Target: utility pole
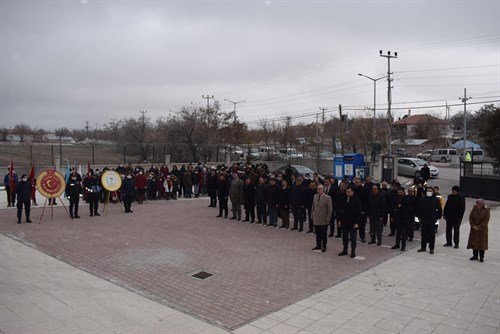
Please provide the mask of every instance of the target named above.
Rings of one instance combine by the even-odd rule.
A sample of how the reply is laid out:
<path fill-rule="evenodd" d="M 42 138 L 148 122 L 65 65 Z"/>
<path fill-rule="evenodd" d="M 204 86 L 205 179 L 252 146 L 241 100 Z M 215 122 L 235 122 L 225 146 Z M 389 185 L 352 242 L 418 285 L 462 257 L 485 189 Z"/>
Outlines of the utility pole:
<path fill-rule="evenodd" d="M 236 106 L 237 104 L 246 102 L 245 100 L 237 101 L 236 102 L 228 99 L 224 99 L 224 100 L 229 102 L 233 104 L 234 106 L 234 112 L 233 110 L 234 116 L 234 123 L 236 124 L 237 117 L 236 112 Z"/>
<path fill-rule="evenodd" d="M 391 55 L 391 51 L 387 51 L 387 55 L 381 54 L 384 52 L 380 49 L 379 53 L 381 57 L 387 58 L 388 62 L 388 70 L 387 74 L 388 88 L 387 98 L 388 102 L 388 110 L 387 114 L 389 127 L 389 141 L 388 146 L 389 152 L 389 156 L 392 156 L 392 115 L 391 111 L 392 95 L 391 89 L 392 89 L 391 85 L 392 79 L 391 80 L 390 60 L 393 58 L 397 58 L 397 52 L 394 52 L 394 55 Z"/>
<path fill-rule="evenodd" d="M 321 136 L 322 140 L 321 142 L 322 148 L 321 146 L 322 152 L 324 149 L 324 137 L 325 119 L 325 110 L 329 110 L 328 109 L 327 107 L 319 107 L 320 110 L 322 110 L 322 129 Z"/>
<path fill-rule="evenodd" d="M 85 128 L 86 130 L 86 137 L 89 138 L 89 122 L 88 120 L 84 122 L 86 122 L 86 124 Z"/>
<path fill-rule="evenodd" d="M 344 144 L 343 127 L 344 115 L 342 113 L 342 107 L 340 103 L 339 105 L 339 113 L 341 124 L 341 132 L 340 130 L 341 138 L 341 154 L 344 155 Z"/>
<path fill-rule="evenodd" d="M 141 117 L 143 129 L 145 128 L 145 113 L 146 115 L 147 111 L 139 111 L 140 114 L 141 112 L 142 116 Z"/>
<path fill-rule="evenodd" d="M 214 99 L 214 95 L 210 95 L 206 94 L 208 95 L 202 95 L 202 98 L 207 100 L 207 137 L 208 147 L 211 148 L 211 141 L 210 122 L 211 121 L 210 114 L 210 108 L 209 103 L 210 99 Z M 205 156 L 205 163 L 207 160 L 207 156 Z"/>
<path fill-rule="evenodd" d="M 464 105 L 464 131 L 463 129 L 464 134 L 463 138 L 464 158 L 465 160 L 465 151 L 467 147 L 467 133 L 466 129 L 467 125 L 467 117 L 466 106 L 467 100 L 471 99 L 471 97 L 467 97 L 466 90 L 466 88 L 464 88 L 464 96 L 459 98 Z"/>

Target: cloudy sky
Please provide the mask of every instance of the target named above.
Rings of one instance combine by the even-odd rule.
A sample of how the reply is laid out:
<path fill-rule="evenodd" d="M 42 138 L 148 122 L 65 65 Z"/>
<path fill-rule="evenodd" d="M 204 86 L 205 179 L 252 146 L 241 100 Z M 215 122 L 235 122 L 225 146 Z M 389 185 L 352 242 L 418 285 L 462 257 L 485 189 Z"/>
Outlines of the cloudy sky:
<path fill-rule="evenodd" d="M 256 127 L 260 119 L 277 119 L 286 115 L 292 116 L 294 123 L 313 121 L 320 107 L 327 107 L 326 116 L 337 115 L 339 103 L 352 118 L 365 113 L 364 108 L 373 106 L 373 82 L 357 74 L 362 73 L 373 78 L 384 77 L 387 71 L 387 59 L 379 56 L 379 50 L 398 52 L 398 58 L 390 60 L 393 77 L 393 106 L 396 119 L 408 111 L 445 115 L 445 103 L 451 104 L 451 114 L 463 111 L 459 99 L 466 86 L 471 110 L 479 108 L 482 102 L 500 101 L 500 0 L 358 1 L 116 1 L 0 0 L 0 7 L 0 105 L 1 127 L 11 127 L 20 122 L 50 130 L 60 127 L 83 128 L 88 120 L 92 127 L 100 127 L 114 119 L 140 116 L 139 110 L 146 110 L 153 121 L 191 103 L 207 105 L 201 95 L 213 95 L 225 111 L 233 110 L 233 104 L 224 100 L 247 101 L 237 104 L 238 117 Z M 387 107 L 387 80 L 377 81 L 377 111 L 384 115 Z"/>

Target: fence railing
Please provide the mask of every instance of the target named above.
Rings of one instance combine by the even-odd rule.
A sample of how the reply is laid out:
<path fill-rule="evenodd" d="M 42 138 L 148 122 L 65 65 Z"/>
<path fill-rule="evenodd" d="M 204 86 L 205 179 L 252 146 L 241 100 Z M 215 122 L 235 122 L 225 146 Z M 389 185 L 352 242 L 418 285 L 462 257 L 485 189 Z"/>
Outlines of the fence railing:
<path fill-rule="evenodd" d="M 461 192 L 464 196 L 478 198 L 482 198 L 490 200 L 500 200 L 500 169 L 494 162 L 468 162 L 462 161 L 460 164 L 460 182 Z"/>

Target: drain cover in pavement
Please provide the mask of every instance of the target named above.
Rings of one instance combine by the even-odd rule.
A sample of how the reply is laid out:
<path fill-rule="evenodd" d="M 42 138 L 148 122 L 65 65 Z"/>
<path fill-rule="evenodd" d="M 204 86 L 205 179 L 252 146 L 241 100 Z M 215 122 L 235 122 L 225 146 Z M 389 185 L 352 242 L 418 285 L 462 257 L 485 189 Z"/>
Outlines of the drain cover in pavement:
<path fill-rule="evenodd" d="M 214 274 L 204 271 L 200 271 L 192 275 L 191 276 L 195 278 L 203 280 L 208 278 L 214 275 Z"/>

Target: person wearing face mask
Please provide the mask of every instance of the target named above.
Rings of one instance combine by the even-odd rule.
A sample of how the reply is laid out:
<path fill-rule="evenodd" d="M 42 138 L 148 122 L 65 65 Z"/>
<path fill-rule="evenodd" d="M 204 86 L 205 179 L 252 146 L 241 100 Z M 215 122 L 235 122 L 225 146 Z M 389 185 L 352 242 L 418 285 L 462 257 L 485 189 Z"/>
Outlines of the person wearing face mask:
<path fill-rule="evenodd" d="M 131 209 L 131 205 L 136 196 L 135 191 L 135 181 L 134 181 L 131 173 L 129 173 L 124 179 L 121 186 L 120 191 L 122 196 L 122 200 L 124 205 L 125 211 L 125 213 L 130 213 L 134 212 Z"/>
<path fill-rule="evenodd" d="M 435 238 L 435 222 L 442 217 L 442 210 L 440 202 L 438 198 L 434 195 L 433 188 L 429 186 L 426 190 L 425 196 L 420 199 L 417 212 L 417 216 L 419 217 L 421 225 L 421 247 L 417 252 L 425 252 L 428 243 L 429 245 L 430 254 L 434 254 Z"/>
<path fill-rule="evenodd" d="M 70 203 L 69 210 L 71 218 L 81 218 L 78 214 L 79 204 L 79 197 L 82 192 L 81 182 L 78 179 L 77 175 L 74 173 L 72 173 L 66 185 L 66 193 L 68 196 Z"/>
<path fill-rule="evenodd" d="M 30 215 L 31 193 L 31 183 L 28 179 L 27 174 L 22 174 L 20 182 L 19 181 L 16 187 L 17 205 L 17 216 L 18 220 L 17 223 L 19 224 L 21 223 L 22 211 L 24 205 L 25 210 L 26 222 L 31 224 Z"/>

